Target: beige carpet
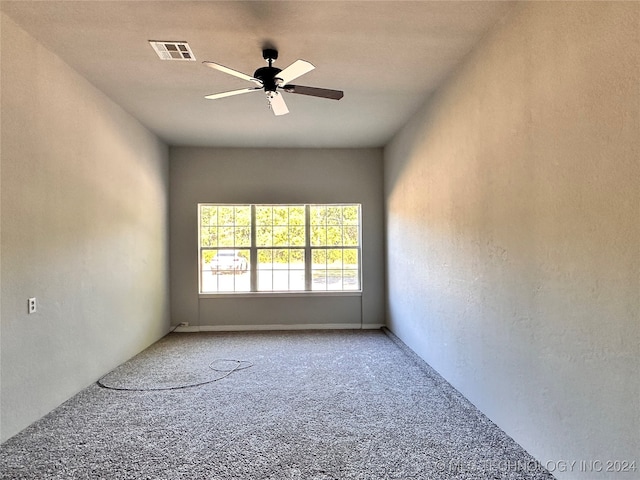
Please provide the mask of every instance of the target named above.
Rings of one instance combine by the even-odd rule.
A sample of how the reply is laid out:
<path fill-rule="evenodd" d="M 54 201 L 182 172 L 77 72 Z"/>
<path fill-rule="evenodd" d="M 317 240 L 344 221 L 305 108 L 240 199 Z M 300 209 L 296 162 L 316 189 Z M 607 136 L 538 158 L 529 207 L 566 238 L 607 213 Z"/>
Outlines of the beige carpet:
<path fill-rule="evenodd" d="M 103 378 L 104 385 L 135 390 L 110 390 L 94 384 L 0 447 L 0 479 L 290 479 L 317 480 L 340 479 L 376 480 L 385 479 L 553 479 L 538 463 L 423 362 L 382 331 L 317 331 L 313 332 L 287 332 L 171 334 Z"/>

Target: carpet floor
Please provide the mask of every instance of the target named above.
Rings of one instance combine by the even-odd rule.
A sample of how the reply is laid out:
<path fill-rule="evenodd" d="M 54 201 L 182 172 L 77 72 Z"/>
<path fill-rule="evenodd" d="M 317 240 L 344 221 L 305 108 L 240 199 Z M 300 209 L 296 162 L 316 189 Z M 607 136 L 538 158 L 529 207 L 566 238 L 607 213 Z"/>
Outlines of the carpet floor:
<path fill-rule="evenodd" d="M 296 332 L 172 333 L 102 378 L 101 383 L 120 391 L 93 384 L 0 446 L 0 479 L 193 479 L 222 480 L 238 479 L 311 480 L 349 479 L 366 480 L 397 479 L 550 479 L 554 478 L 524 450 L 391 334 L 380 331 L 310 331 Z"/>

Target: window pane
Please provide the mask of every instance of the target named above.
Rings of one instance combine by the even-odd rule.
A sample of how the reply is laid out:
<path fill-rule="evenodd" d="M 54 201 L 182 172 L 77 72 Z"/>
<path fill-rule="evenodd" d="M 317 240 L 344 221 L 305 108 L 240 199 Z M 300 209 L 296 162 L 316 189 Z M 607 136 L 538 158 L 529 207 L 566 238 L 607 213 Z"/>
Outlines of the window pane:
<path fill-rule="evenodd" d="M 235 247 L 249 247 L 251 244 L 250 227 L 241 227 L 235 229 Z"/>
<path fill-rule="evenodd" d="M 290 255 L 289 260 L 291 269 L 299 269 L 304 270 L 305 268 L 304 249 L 290 249 Z"/>
<path fill-rule="evenodd" d="M 218 225 L 233 226 L 234 224 L 234 206 L 220 206 L 218 210 Z"/>
<path fill-rule="evenodd" d="M 343 244 L 342 235 L 342 227 L 338 226 L 327 226 L 327 245 L 334 246 L 338 246 Z"/>
<path fill-rule="evenodd" d="M 268 206 L 264 206 L 256 206 L 256 225 L 272 225 L 272 207 Z"/>
<path fill-rule="evenodd" d="M 200 212 L 201 226 L 217 225 L 217 207 L 213 206 L 202 206 Z"/>
<path fill-rule="evenodd" d="M 326 225 L 326 207 L 322 206 L 310 206 L 310 221 L 311 225 Z"/>
<path fill-rule="evenodd" d="M 326 212 L 327 221 L 327 225 L 342 225 L 342 206 L 332 206 L 327 208 Z"/>
<path fill-rule="evenodd" d="M 343 249 L 343 260 L 344 268 L 358 269 L 358 249 Z"/>
<path fill-rule="evenodd" d="M 250 274 L 251 269 L 249 264 L 251 240 L 251 205 L 199 205 L 200 235 L 200 279 L 201 291 L 205 293 L 247 291 L 251 290 Z"/>
<path fill-rule="evenodd" d="M 212 258 L 209 263 L 210 268 L 213 273 L 221 274 L 234 273 L 238 272 L 243 273 L 247 272 L 249 268 L 249 250 L 220 249 Z"/>
<path fill-rule="evenodd" d="M 278 247 L 299 246 L 305 246 L 305 206 L 295 205 L 261 205 L 256 207 L 256 222 L 258 226 L 256 233 L 256 240 L 257 246 L 261 247 L 274 246 Z"/>
<path fill-rule="evenodd" d="M 289 272 L 286 270 L 273 270 L 273 281 L 272 290 L 277 291 L 285 291 L 289 289 Z"/>
<path fill-rule="evenodd" d="M 289 229 L 289 240 L 291 246 L 305 246 L 305 230 L 304 226 L 291 226 Z"/>
<path fill-rule="evenodd" d="M 337 269 L 342 269 L 342 264 L 343 260 L 342 255 L 342 249 L 327 249 L 327 267 Z"/>
<path fill-rule="evenodd" d="M 257 270 L 257 287 L 259 291 L 269 291 L 273 290 L 273 250 L 269 249 L 260 249 L 257 256 L 258 260 Z"/>
<path fill-rule="evenodd" d="M 345 249 L 313 249 L 311 253 L 312 263 L 312 290 L 328 290 L 332 291 L 341 290 L 360 290 L 359 275 L 359 250 L 356 248 L 347 248 Z"/>
<path fill-rule="evenodd" d="M 312 290 L 326 290 L 326 269 L 320 270 L 312 270 Z"/>
<path fill-rule="evenodd" d="M 272 265 L 273 261 L 272 256 L 272 250 L 258 250 L 258 269 L 272 269 Z"/>
<path fill-rule="evenodd" d="M 326 282 L 327 286 L 327 290 L 341 290 L 343 285 L 342 280 L 342 270 L 327 270 L 327 277 Z"/>
<path fill-rule="evenodd" d="M 295 249 L 282 248 L 278 249 L 262 249 L 258 251 L 258 290 L 263 291 L 281 291 L 294 290 L 298 291 L 305 290 L 305 253 L 304 249 Z"/>
<path fill-rule="evenodd" d="M 286 249 L 273 249 L 273 269 L 288 269 L 289 257 L 289 251 Z"/>
<path fill-rule="evenodd" d="M 217 254 L 218 250 L 203 250 L 201 253 L 201 288 L 203 292 L 215 292 L 219 291 L 218 286 L 217 278 L 216 274 L 211 271 L 211 263 Z"/>
<path fill-rule="evenodd" d="M 319 281 L 317 287 L 313 289 L 330 290 L 358 290 L 360 287 L 358 280 L 358 270 L 347 269 L 343 270 L 334 269 L 330 269 L 326 271 L 325 285 L 321 286 Z M 321 278 L 323 274 L 314 272 L 314 280 L 316 277 Z"/>
<path fill-rule="evenodd" d="M 303 226 L 305 223 L 305 210 L 304 206 L 293 206 L 289 208 L 289 225 L 296 225 Z"/>
<path fill-rule="evenodd" d="M 273 226 L 273 246 L 288 246 L 289 242 L 288 227 L 286 226 Z"/>
<path fill-rule="evenodd" d="M 290 270 L 289 275 L 289 290 L 304 291 L 306 286 L 305 283 L 305 270 Z"/>
<path fill-rule="evenodd" d="M 288 225 L 288 208 L 286 205 L 281 207 L 273 207 L 273 224 L 282 226 L 284 225 Z"/>
<path fill-rule="evenodd" d="M 345 225 L 357 225 L 359 222 L 359 213 L 358 215 L 359 210 L 358 206 L 344 206 L 343 209 L 343 221 Z"/>
<path fill-rule="evenodd" d="M 270 226 L 258 226 L 256 232 L 256 245 L 259 247 L 265 247 L 272 246 L 272 238 L 273 240 L 272 227 Z"/>
<path fill-rule="evenodd" d="M 251 210 L 250 206 L 239 206 L 235 208 L 235 226 L 244 226 L 249 227 L 251 224 Z"/>
<path fill-rule="evenodd" d="M 359 290 L 360 288 L 358 274 L 358 269 L 344 269 L 343 272 L 343 290 Z"/>
<path fill-rule="evenodd" d="M 357 246 L 359 243 L 359 229 L 357 225 L 346 225 L 343 229 L 343 244 L 349 246 Z"/>
<path fill-rule="evenodd" d="M 217 246 L 217 227 L 205 227 L 201 228 L 200 241 L 201 247 L 213 247 Z"/>
<path fill-rule="evenodd" d="M 251 290 L 250 271 L 250 250 L 236 250 L 236 254 L 234 260 L 233 277 L 234 275 L 234 290 L 237 291 L 248 292 Z"/>
<path fill-rule="evenodd" d="M 313 268 L 326 268 L 326 250 L 322 249 L 315 250 L 315 248 L 312 252 L 312 260 Z"/>
<path fill-rule="evenodd" d="M 270 270 L 259 270 L 257 276 L 257 281 L 258 279 L 257 285 L 258 291 L 269 291 L 273 290 L 273 283 L 272 272 L 274 271 Z"/>
<path fill-rule="evenodd" d="M 202 253 L 202 264 L 204 265 L 209 264 L 215 255 L 216 254 L 216 250 L 203 250 Z"/>
<path fill-rule="evenodd" d="M 326 231 L 326 227 L 322 226 L 311 226 L 310 230 L 311 236 L 311 246 L 323 246 L 327 245 L 327 241 L 326 237 L 327 233 Z"/>
<path fill-rule="evenodd" d="M 224 227 L 219 227 L 218 232 L 219 237 L 218 238 L 218 246 L 227 247 L 233 247 L 235 240 L 235 230 L 233 226 L 222 226 Z"/>
<path fill-rule="evenodd" d="M 219 292 L 242 291 L 250 291 L 249 260 L 250 255 L 248 250 L 219 249 L 221 250 L 203 250 L 201 256 L 201 287 L 203 292 Z"/>

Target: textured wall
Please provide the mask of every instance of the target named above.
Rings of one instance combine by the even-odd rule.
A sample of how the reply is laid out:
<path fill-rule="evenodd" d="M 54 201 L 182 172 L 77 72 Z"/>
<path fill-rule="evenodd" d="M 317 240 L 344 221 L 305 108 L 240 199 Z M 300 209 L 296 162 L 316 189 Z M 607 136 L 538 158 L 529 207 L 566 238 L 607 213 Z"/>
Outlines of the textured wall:
<path fill-rule="evenodd" d="M 177 147 L 170 150 L 171 244 L 171 306 L 173 323 L 188 321 L 192 326 L 209 327 L 232 326 L 232 328 L 271 325 L 305 326 L 310 325 L 364 324 L 374 327 L 384 324 L 383 174 L 381 149 L 222 149 Z M 362 203 L 363 296 L 359 297 L 303 296 L 294 299 L 286 297 L 270 298 L 198 298 L 197 203 L 323 203 L 327 202 Z"/>
<path fill-rule="evenodd" d="M 2 14 L 1 125 L 1 207 L 1 314 L 1 435 L 4 440 L 43 415 L 92 382 L 163 335 L 168 330 L 168 227 L 167 222 L 168 148 L 59 59 Z M 27 297 L 37 297 L 38 313 L 27 315 Z"/>
<path fill-rule="evenodd" d="M 584 461 L 633 460 L 640 466 L 640 106 L 640 4 L 608 2 L 524 2 L 505 23 L 496 27 L 385 150 L 388 293 L 388 320 L 390 328 L 499 425 L 542 461 Z M 579 467 L 553 472 L 560 478 L 602 478 L 607 474 L 579 472 Z"/>

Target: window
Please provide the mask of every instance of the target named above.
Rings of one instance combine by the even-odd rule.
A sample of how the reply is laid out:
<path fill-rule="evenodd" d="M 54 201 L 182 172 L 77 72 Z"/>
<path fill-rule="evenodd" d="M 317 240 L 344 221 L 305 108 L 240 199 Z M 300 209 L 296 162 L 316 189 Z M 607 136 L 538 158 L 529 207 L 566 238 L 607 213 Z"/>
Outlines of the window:
<path fill-rule="evenodd" d="M 227 205 L 199 204 L 199 249 L 200 293 L 275 292 L 359 291 L 361 287 L 360 274 L 361 244 L 360 204 L 288 205 Z"/>

